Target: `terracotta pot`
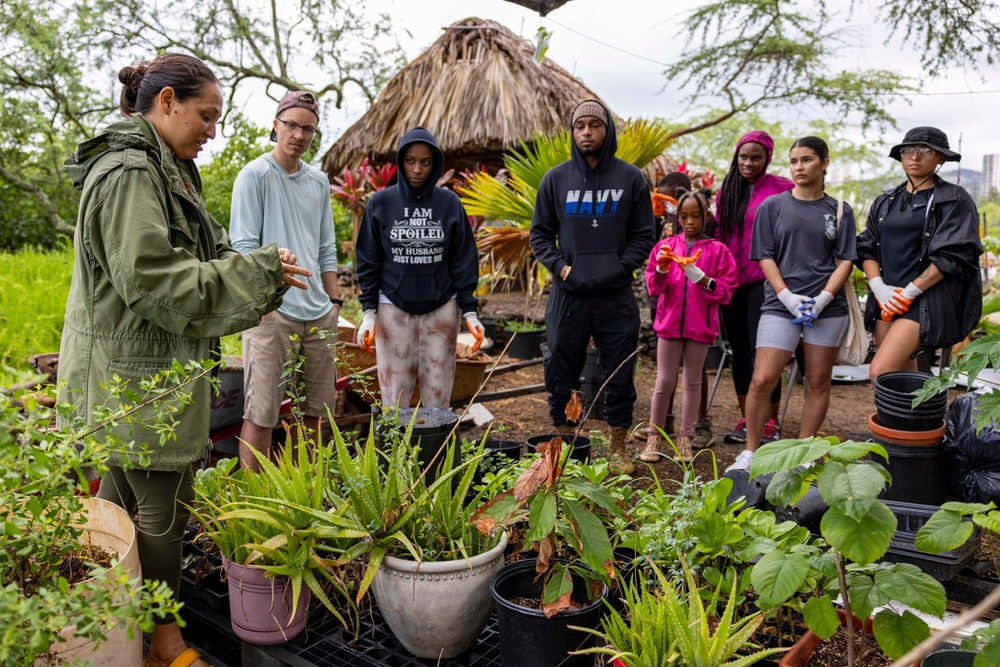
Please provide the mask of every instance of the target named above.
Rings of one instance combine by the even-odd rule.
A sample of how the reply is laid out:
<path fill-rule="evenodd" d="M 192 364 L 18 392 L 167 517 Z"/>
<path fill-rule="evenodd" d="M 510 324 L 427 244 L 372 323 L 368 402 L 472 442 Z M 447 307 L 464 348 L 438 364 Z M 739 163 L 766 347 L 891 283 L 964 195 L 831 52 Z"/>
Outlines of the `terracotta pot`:
<path fill-rule="evenodd" d="M 884 427 L 877 422 L 877 413 L 872 413 L 869 418 L 869 426 L 874 436 L 892 442 L 905 445 L 920 446 L 935 445 L 940 443 L 946 432 L 946 426 L 942 424 L 940 428 L 927 431 L 903 431 Z"/>
<path fill-rule="evenodd" d="M 811 631 L 807 631 L 779 661 L 779 667 L 804 667 L 822 640 Z M 853 623 L 855 630 L 860 631 L 863 624 L 857 616 L 853 616 Z M 846 613 L 841 609 L 836 609 L 842 625 L 846 625 Z M 872 625 L 873 619 L 869 618 L 865 624 L 867 632 L 872 634 Z"/>

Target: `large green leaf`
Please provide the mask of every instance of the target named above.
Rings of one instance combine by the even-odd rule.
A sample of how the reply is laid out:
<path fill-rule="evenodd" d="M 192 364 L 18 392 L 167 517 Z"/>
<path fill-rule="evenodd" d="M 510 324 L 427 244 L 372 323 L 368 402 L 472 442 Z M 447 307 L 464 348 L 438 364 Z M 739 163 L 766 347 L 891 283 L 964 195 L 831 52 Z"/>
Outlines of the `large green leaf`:
<path fill-rule="evenodd" d="M 810 597 L 802 607 L 803 619 L 810 630 L 823 639 L 833 636 L 841 625 L 841 620 L 831 599 L 827 594 L 820 597 Z"/>
<path fill-rule="evenodd" d="M 931 553 L 939 553 L 959 548 L 969 540 L 975 527 L 971 521 L 962 521 L 962 513 L 942 509 L 934 513 L 915 535 L 914 546 L 919 550 Z"/>
<path fill-rule="evenodd" d="M 751 464 L 751 477 L 793 468 L 815 460 L 826 454 L 834 445 L 827 440 L 818 438 L 810 438 L 801 440 L 783 440 L 763 445 L 756 452 Z"/>
<path fill-rule="evenodd" d="M 890 599 L 877 588 L 872 577 L 866 574 L 849 572 L 847 576 L 850 603 L 852 612 L 860 618 L 866 618 L 870 617 L 875 608 L 883 606 L 889 603 Z"/>
<path fill-rule="evenodd" d="M 591 500 L 614 516 L 622 516 L 622 509 L 610 492 L 605 488 L 588 480 L 579 478 L 563 478 L 561 482 L 564 488 L 571 490 L 580 495 Z"/>
<path fill-rule="evenodd" d="M 884 459 L 888 458 L 883 446 L 875 443 L 860 443 L 852 441 L 847 441 L 834 446 L 829 452 L 830 458 L 837 461 L 846 462 L 856 460 L 861 458 L 872 452 L 879 453 Z"/>
<path fill-rule="evenodd" d="M 821 520 L 821 533 L 828 543 L 850 560 L 862 565 L 871 563 L 879 559 L 886 553 L 897 525 L 896 517 L 886 505 L 880 502 L 875 502 L 864 517 L 860 521 L 856 521 L 833 507 L 828 509 Z"/>
<path fill-rule="evenodd" d="M 975 524 L 985 528 L 995 533 L 1000 533 L 1000 512 L 996 511 L 991 511 L 985 514 L 976 514 L 972 517 Z"/>
<path fill-rule="evenodd" d="M 915 609 L 939 618 L 944 615 L 947 601 L 943 586 L 931 576 L 923 572 L 915 565 L 904 563 L 896 563 L 893 568 L 877 572 L 875 576 L 875 584 L 882 593 L 893 600 L 901 602 Z"/>
<path fill-rule="evenodd" d="M 846 465 L 837 461 L 828 461 L 817 479 L 817 487 L 822 497 L 828 504 L 854 520 L 859 520 L 866 515 L 885 485 L 885 479 L 871 467 L 862 463 L 850 463 Z"/>
<path fill-rule="evenodd" d="M 942 504 L 940 509 L 957 512 L 964 514 L 971 514 L 989 511 L 995 509 L 995 504 L 991 502 L 987 504 L 977 503 L 968 503 L 952 501 Z"/>
<path fill-rule="evenodd" d="M 778 607 L 792 596 L 799 588 L 809 571 L 809 565 L 805 557 L 795 554 L 787 554 L 781 551 L 773 551 L 764 555 L 752 568 L 751 582 L 758 595 L 760 608 L 765 610 Z"/>
<path fill-rule="evenodd" d="M 910 611 L 904 611 L 902 615 L 897 614 L 889 609 L 885 609 L 877 614 L 874 620 L 873 627 L 874 633 L 879 645 L 891 659 L 896 660 L 902 656 L 921 642 L 929 637 L 930 632 L 926 623 Z"/>
<path fill-rule="evenodd" d="M 572 592 L 573 586 L 571 571 L 563 562 L 554 562 L 547 583 L 543 591 L 542 603 L 546 605 L 550 605 L 556 602 L 559 598 Z"/>
<path fill-rule="evenodd" d="M 777 506 L 787 506 L 792 505 L 800 499 L 806 492 L 810 485 L 805 479 L 805 471 L 793 469 L 776 472 L 767 486 L 765 495 L 769 502 Z"/>
<path fill-rule="evenodd" d="M 603 577 L 607 575 L 607 564 L 613 562 L 614 556 L 608 533 L 608 529 L 592 511 L 573 501 L 561 499 L 564 514 L 571 523 L 579 545 L 579 552 L 582 559 L 597 573 Z"/>
<path fill-rule="evenodd" d="M 539 493 L 531 503 L 529 514 L 529 524 L 530 528 L 526 535 L 527 539 L 531 541 L 539 541 L 554 531 L 557 511 L 557 501 L 554 493 Z"/>

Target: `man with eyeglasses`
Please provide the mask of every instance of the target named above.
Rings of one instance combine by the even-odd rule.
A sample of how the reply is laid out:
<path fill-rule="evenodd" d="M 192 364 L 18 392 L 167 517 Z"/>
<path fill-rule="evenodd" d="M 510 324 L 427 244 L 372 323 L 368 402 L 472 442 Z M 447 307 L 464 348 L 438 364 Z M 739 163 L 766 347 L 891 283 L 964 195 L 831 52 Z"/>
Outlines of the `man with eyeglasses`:
<path fill-rule="evenodd" d="M 341 302 L 338 289 L 335 239 L 328 178 L 322 171 L 305 163 L 300 157 L 308 150 L 317 131 L 319 105 L 315 95 L 302 91 L 289 91 L 279 103 L 270 136 L 275 148 L 244 166 L 233 186 L 230 233 L 233 247 L 245 254 L 269 243 L 288 248 L 297 256 L 299 265 L 311 270 L 314 277 L 307 279 L 308 289 L 286 293 L 281 307 L 264 318 L 260 325 L 243 333 L 244 381 L 245 406 L 240 448 L 241 465 L 255 470 L 260 468 L 250 449 L 269 454 L 273 428 L 277 425 L 280 402 L 290 383 L 304 383 L 301 406 L 308 437 L 315 433 L 335 401 L 336 355 L 324 334 L 337 331 Z M 304 357 L 295 378 L 282 377 L 286 360 L 295 353 Z"/>

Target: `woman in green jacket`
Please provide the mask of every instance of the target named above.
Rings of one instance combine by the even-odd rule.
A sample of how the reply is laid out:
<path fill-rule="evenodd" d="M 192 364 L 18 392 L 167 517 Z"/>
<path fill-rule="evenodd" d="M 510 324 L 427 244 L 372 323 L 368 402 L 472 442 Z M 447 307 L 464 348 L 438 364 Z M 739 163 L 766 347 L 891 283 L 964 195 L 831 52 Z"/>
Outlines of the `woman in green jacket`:
<path fill-rule="evenodd" d="M 63 398 L 90 420 L 90 409 L 109 400 L 107 388 L 115 374 L 137 392 L 139 381 L 180 362 L 209 360 L 218 352 L 218 338 L 257 325 L 265 314 L 276 309 L 287 286 L 306 287 L 294 275 L 309 275 L 288 250 L 269 245 L 245 256 L 231 249 L 226 231 L 208 214 L 201 198 L 201 180 L 193 160 L 215 133 L 216 123 L 222 112 L 223 98 L 216 76 L 200 60 L 183 54 L 166 54 L 121 70 L 118 76 L 123 85 L 120 106 L 125 120 L 110 125 L 103 134 L 82 144 L 65 163 L 75 186 L 83 191 L 74 239 L 75 261 L 60 350 L 60 378 L 65 381 Z M 188 387 L 192 399 L 176 419 L 175 438 L 162 439 L 152 428 L 152 407 L 139 412 L 136 423 L 119 427 L 114 434 L 126 445 L 116 448 L 97 495 L 137 515 L 138 548 L 144 578 L 164 581 L 176 591 L 180 580 L 182 538 L 189 514 L 184 505 L 193 501 L 192 463 L 209 453 L 210 383 L 204 376 Z M 205 664 L 187 650 L 176 622 L 160 618 L 154 631 L 146 666 Z"/>

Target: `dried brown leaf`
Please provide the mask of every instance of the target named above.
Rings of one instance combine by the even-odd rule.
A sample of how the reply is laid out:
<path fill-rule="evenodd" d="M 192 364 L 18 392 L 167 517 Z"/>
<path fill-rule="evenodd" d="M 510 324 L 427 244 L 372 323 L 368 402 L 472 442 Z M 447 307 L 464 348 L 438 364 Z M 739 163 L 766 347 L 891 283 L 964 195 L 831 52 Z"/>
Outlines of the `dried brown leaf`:
<path fill-rule="evenodd" d="M 571 596 L 573 591 L 570 591 L 561 596 L 554 602 L 550 604 L 541 604 L 541 609 L 547 618 L 551 618 L 561 611 L 570 608 L 572 605 Z"/>
<path fill-rule="evenodd" d="M 532 495 L 539 487 L 543 483 L 547 483 L 551 476 L 551 471 L 552 464 L 549 456 L 543 455 L 534 461 L 516 481 L 514 487 L 514 496 L 519 501 L 523 501 Z M 543 443 L 537 447 L 538 452 L 548 443 Z"/>
<path fill-rule="evenodd" d="M 536 575 L 542 575 L 549 570 L 551 557 L 554 552 L 554 547 L 551 535 L 548 535 L 538 543 L 538 554 L 536 562 Z"/>
<path fill-rule="evenodd" d="M 583 413 L 583 408 L 579 392 L 573 389 L 570 400 L 565 407 L 565 415 L 567 420 L 575 424 L 579 421 Z"/>
<path fill-rule="evenodd" d="M 496 517 L 490 514 L 491 509 L 496 505 L 507 501 L 512 492 L 508 491 L 497 496 L 481 506 L 475 511 L 471 518 L 470 522 L 482 535 L 487 536 L 494 533 L 496 529 L 500 524 Z M 522 505 L 518 504 L 513 509 L 518 509 Z"/>

